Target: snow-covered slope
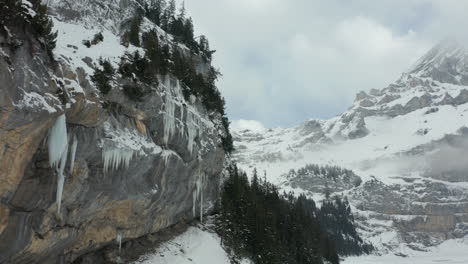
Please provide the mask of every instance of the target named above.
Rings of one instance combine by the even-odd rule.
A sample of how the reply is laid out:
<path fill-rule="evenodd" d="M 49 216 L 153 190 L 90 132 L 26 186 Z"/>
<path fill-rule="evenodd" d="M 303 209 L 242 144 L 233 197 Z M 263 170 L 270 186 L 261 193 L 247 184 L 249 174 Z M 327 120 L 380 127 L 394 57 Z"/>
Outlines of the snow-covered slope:
<path fill-rule="evenodd" d="M 227 253 L 221 245 L 221 239 L 217 234 L 202 226 L 198 227 L 190 227 L 187 231 L 173 239 L 161 245 L 156 251 L 157 252 L 144 256 L 142 256 L 140 260 L 133 264 L 230 264 L 231 262 Z M 251 264 L 251 262 L 245 259 L 239 264 Z"/>
<path fill-rule="evenodd" d="M 141 261 L 134 263 L 145 264 L 187 264 L 192 263 L 196 264 L 211 263 L 227 264 L 230 263 L 228 255 L 221 246 L 221 239 L 214 233 L 209 232 L 196 227 L 191 227 L 186 232 L 172 240 L 165 243 L 159 247 L 156 253 L 142 257 Z"/>
<path fill-rule="evenodd" d="M 468 175 L 466 139 L 468 120 L 468 49 L 454 40 L 444 40 L 430 51 L 394 83 L 380 90 L 374 89 L 368 92 L 359 92 L 352 106 L 344 113 L 329 120 L 309 120 L 296 127 L 266 129 L 254 121 L 241 121 L 233 125 L 237 160 L 243 169 L 250 172 L 255 167 L 260 172 L 265 171 L 269 180 L 287 190 L 308 194 L 318 199 L 324 195 L 306 184 L 299 186 L 290 172 L 304 167 L 308 164 L 335 165 L 353 170 L 364 182 L 359 186 L 346 189 L 341 188 L 331 191 L 348 196 L 360 221 L 362 233 L 376 245 L 380 253 L 390 252 L 411 255 L 412 249 L 423 250 L 429 246 L 436 245 L 449 238 L 462 237 L 468 234 L 467 224 L 468 220 Z M 310 183 L 317 183 L 316 175 L 311 175 Z"/>

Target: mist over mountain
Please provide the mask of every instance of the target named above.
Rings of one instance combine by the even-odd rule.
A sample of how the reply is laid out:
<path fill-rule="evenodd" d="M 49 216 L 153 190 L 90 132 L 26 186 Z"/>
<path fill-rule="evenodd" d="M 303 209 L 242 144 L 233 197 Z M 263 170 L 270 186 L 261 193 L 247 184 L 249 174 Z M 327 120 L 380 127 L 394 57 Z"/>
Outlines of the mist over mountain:
<path fill-rule="evenodd" d="M 401 1 L 363 5 L 364 1 L 337 5 L 332 1 L 321 7 L 316 1 L 291 3 L 276 1 L 212 2 L 208 9 L 205 1 L 187 2 L 171 0 L 0 0 L 0 263 L 98 263 L 245 264 L 462 263 L 467 262 L 468 238 L 468 49 L 464 37 L 442 39 L 411 65 L 404 63 L 418 56 L 427 43 L 400 19 L 388 27 L 389 10 Z M 261 117 L 269 123 L 295 123 L 304 116 L 328 116 L 339 108 L 344 112 L 330 118 L 304 120 L 294 127 L 270 127 L 252 117 Z M 441 4 L 426 5 L 409 0 L 406 12 L 422 9 L 430 11 Z M 365 90 L 356 93 L 353 103 L 346 104 L 360 83 Z M 313 15 L 324 23 L 308 23 L 302 19 Z M 440 8 L 435 22 L 447 17 L 447 10 Z M 406 68 L 396 80 L 387 81 L 399 68 Z M 229 120 L 243 111 L 247 119 Z M 233 23 L 230 19 L 240 13 L 246 16 Z M 397 14 L 412 21 L 423 17 Z M 192 10 L 206 14 L 191 19 Z M 438 25 L 430 25 L 427 32 L 435 32 Z M 381 82 L 381 89 L 366 89 Z M 222 79 L 223 68 L 227 68 L 227 79 Z M 306 28 L 318 35 L 306 34 Z M 326 16 L 334 13 L 335 21 Z"/>
<path fill-rule="evenodd" d="M 466 246 L 462 239 L 467 235 L 466 221 L 467 215 L 466 184 L 468 180 L 466 152 L 468 143 L 466 137 L 468 121 L 467 58 L 468 50 L 465 45 L 454 39 L 445 39 L 429 51 L 395 82 L 386 87 L 358 93 L 354 102 L 346 112 L 330 120 L 308 120 L 296 127 L 265 129 L 256 121 L 241 121 L 236 123 L 234 135 L 236 149 L 235 158 L 247 172 L 255 167 L 259 171 L 265 171 L 268 179 L 287 191 L 306 194 L 319 200 L 330 194 L 347 197 L 353 207 L 363 237 L 372 243 L 381 254 L 394 254 L 412 259 L 422 255 L 419 251 L 439 250 L 432 247 L 444 247 L 447 239 L 459 239 L 457 246 L 461 252 Z M 327 180 L 321 170 L 311 173 L 306 170 L 312 164 L 327 166 L 337 166 L 351 170 L 363 181 L 357 186 L 349 184 L 340 177 Z"/>

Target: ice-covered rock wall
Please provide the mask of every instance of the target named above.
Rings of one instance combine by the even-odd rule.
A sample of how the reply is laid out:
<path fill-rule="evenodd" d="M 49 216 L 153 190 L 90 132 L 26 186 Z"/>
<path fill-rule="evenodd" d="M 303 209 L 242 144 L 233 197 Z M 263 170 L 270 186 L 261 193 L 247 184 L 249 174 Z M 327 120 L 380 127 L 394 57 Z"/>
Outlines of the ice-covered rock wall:
<path fill-rule="evenodd" d="M 197 98 L 188 102 L 182 97 L 178 81 L 169 76 L 161 76 L 159 85 L 139 103 L 129 100 L 119 88 L 123 85 L 116 79 L 113 90 L 105 97 L 98 92 L 89 78 L 100 56 L 115 64 L 126 51 L 133 52 L 139 48 L 121 46 L 115 22 L 131 16 L 121 10 L 130 10 L 139 3 L 131 0 L 113 1 L 58 1 L 50 0 L 58 34 L 57 47 L 54 51 L 56 62 L 51 62 L 39 43 L 27 32 L 13 26 L 8 27 L 9 35 L 0 29 L 0 44 L 8 42 L 13 36 L 23 44 L 12 50 L 6 44 L 0 46 L 0 263 L 68 263 L 87 253 L 108 245 L 117 244 L 158 231 L 176 223 L 200 217 L 211 209 L 218 196 L 221 174 L 225 161 L 225 154 L 220 144 L 218 115 L 207 112 Z M 105 41 L 90 48 L 85 47 L 82 42 L 102 30 Z M 193 208 L 195 202 L 197 207 L 195 214 Z"/>

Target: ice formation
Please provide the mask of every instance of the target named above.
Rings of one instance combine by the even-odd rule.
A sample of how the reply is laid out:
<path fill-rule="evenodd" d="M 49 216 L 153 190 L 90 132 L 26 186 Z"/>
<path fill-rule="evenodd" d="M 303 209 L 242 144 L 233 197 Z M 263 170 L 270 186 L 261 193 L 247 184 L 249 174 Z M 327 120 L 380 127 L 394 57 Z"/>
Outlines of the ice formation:
<path fill-rule="evenodd" d="M 204 188 L 203 183 L 203 176 L 201 177 L 200 190 L 200 222 L 203 222 L 203 212 L 204 214 L 203 207 L 203 186 Z"/>
<path fill-rule="evenodd" d="M 49 134 L 48 144 L 49 160 L 50 166 L 56 168 L 57 176 L 57 190 L 56 195 L 57 213 L 60 213 L 61 203 L 65 178 L 64 172 L 66 164 L 68 153 L 68 140 L 65 115 L 60 115 L 57 119 L 53 127 L 50 129 Z M 74 156 L 74 153 L 71 154 Z"/>
<path fill-rule="evenodd" d="M 166 88 L 165 106 L 164 125 L 164 142 L 167 144 L 175 129 L 175 110 L 176 106 L 172 94 L 172 90 L 170 84 L 170 80 L 168 77 L 166 80 Z"/>
<path fill-rule="evenodd" d="M 188 141 L 188 149 L 192 154 L 195 141 L 195 139 L 198 134 L 198 124 L 199 118 L 193 113 L 194 112 L 188 111 L 187 116 L 187 121 Z"/>
<path fill-rule="evenodd" d="M 104 172 L 107 173 L 109 169 L 114 170 L 114 169 L 118 169 L 122 166 L 125 168 L 129 168 L 130 162 L 134 155 L 134 151 L 129 149 L 125 149 L 121 148 L 111 147 L 112 148 L 105 149 L 103 150 L 102 155 L 104 163 Z"/>
<path fill-rule="evenodd" d="M 119 233 L 118 232 L 116 240 L 119 245 L 119 254 L 121 250 L 122 240 L 122 235 L 123 234 Z"/>
<path fill-rule="evenodd" d="M 162 85 L 165 89 L 164 118 L 164 134 L 163 141 L 167 144 L 175 131 L 177 122 L 180 122 L 182 125 L 179 130 L 179 135 L 183 138 L 185 131 L 183 128 L 184 117 L 186 122 L 187 132 L 187 148 L 192 154 L 195 143 L 195 139 L 198 135 L 201 122 L 200 118 L 192 108 L 186 104 L 182 104 L 184 101 L 179 81 L 177 79 L 175 85 L 171 84 L 170 78 L 166 78 Z M 180 120 L 176 116 L 176 108 L 178 104 L 180 107 Z"/>
<path fill-rule="evenodd" d="M 165 165 L 167 165 L 170 159 L 170 157 L 172 154 L 172 152 L 170 151 L 164 151 L 162 154 L 163 160 L 164 158 Z"/>
<path fill-rule="evenodd" d="M 48 144 L 49 160 L 51 167 L 56 167 L 60 161 L 63 155 L 67 150 L 68 144 L 68 139 L 66 125 L 66 119 L 64 114 L 59 116 L 56 121 L 54 125 L 49 132 Z"/>
<path fill-rule="evenodd" d="M 204 221 L 203 220 L 203 194 L 203 190 L 205 179 L 205 175 L 201 174 L 200 174 L 195 184 L 195 189 L 193 193 L 193 203 L 192 210 L 194 218 L 196 215 L 196 205 L 197 199 L 200 203 L 199 205 L 200 207 L 200 222 Z"/>
<path fill-rule="evenodd" d="M 75 162 L 75 159 L 77 147 L 78 142 L 76 134 L 75 136 L 74 134 L 73 141 L 71 148 L 71 156 L 70 173 L 74 172 L 73 171 Z"/>

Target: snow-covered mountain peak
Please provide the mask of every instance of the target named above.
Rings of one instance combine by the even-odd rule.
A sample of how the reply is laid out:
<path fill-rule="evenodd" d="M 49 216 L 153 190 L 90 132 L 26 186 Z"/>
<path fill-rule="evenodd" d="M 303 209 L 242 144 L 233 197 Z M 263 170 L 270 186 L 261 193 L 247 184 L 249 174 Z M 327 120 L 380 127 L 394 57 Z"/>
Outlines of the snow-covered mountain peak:
<path fill-rule="evenodd" d="M 407 75 L 423 78 L 429 78 L 442 83 L 447 83 L 461 85 L 468 85 L 468 47 L 455 38 L 447 38 L 440 42 L 430 50 L 416 62 L 412 68 L 404 74 L 404 78 Z"/>
<path fill-rule="evenodd" d="M 422 57 L 410 71 L 403 73 L 401 78 L 386 87 L 358 93 L 354 102 L 346 112 L 328 120 L 309 120 L 293 128 L 276 128 L 261 132 L 252 130 L 234 131 L 237 161 L 245 171 L 250 171 L 254 168 L 261 172 L 265 171 L 269 181 L 278 184 L 283 190 L 307 194 L 319 200 L 324 196 L 321 190 L 332 189 L 334 193 L 347 195 L 358 213 L 358 218 L 362 225 L 364 234 L 383 252 L 388 250 L 406 255 L 413 254 L 408 248 L 417 249 L 436 244 L 449 237 L 462 237 L 467 234 L 468 204 L 468 179 L 465 173 L 455 169 L 466 162 L 466 140 L 468 121 L 468 55 L 466 47 L 454 40 L 444 40 Z M 316 173 L 296 173 L 314 167 L 309 164 L 318 164 L 321 171 L 336 166 L 352 170 L 358 177 L 355 181 L 327 180 Z"/>

